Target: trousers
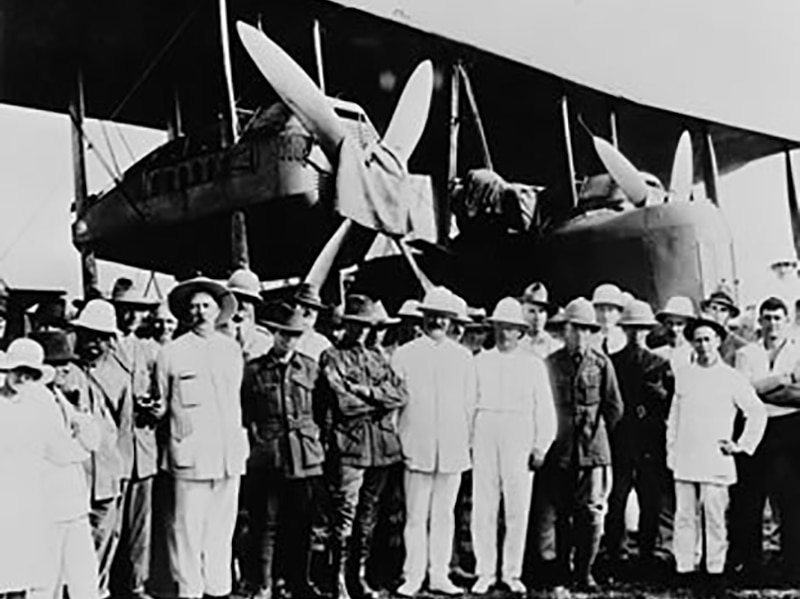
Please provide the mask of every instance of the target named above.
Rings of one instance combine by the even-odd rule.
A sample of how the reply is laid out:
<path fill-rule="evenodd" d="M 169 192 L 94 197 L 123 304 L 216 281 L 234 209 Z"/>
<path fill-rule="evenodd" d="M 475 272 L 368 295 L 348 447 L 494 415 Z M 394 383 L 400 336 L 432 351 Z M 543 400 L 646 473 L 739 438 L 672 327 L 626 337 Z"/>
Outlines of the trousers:
<path fill-rule="evenodd" d="M 427 570 L 432 581 L 447 581 L 454 531 L 454 511 L 461 475 L 460 473 L 439 473 L 423 472 L 406 469 L 404 480 L 406 503 L 406 523 L 404 531 L 404 540 L 406 551 L 403 573 L 406 583 L 414 587 L 421 587 Z"/>
<path fill-rule="evenodd" d="M 676 506 L 673 542 L 673 551 L 676 561 L 676 568 L 679 573 L 692 572 L 698 568 L 700 552 L 697 550 L 700 543 L 705 542 L 705 561 L 707 572 L 714 574 L 722 573 L 725 565 L 727 550 L 726 512 L 728 504 L 728 487 L 724 485 L 690 482 L 676 480 L 675 485 Z"/>
<path fill-rule="evenodd" d="M 608 512 L 605 523 L 606 543 L 611 558 L 620 557 L 625 539 L 625 510 L 631 491 L 635 488 L 640 511 L 639 518 L 639 556 L 651 556 L 656 548 L 659 532 L 659 521 L 662 508 L 662 494 L 664 490 L 665 469 L 663 456 L 632 452 L 628 449 L 615 451 L 612 472 L 613 483 L 610 494 Z"/>
<path fill-rule="evenodd" d="M 259 557 L 261 586 L 269 589 L 272 585 L 277 549 L 280 548 L 283 572 L 290 587 L 296 589 L 304 587 L 308 581 L 309 554 L 315 484 L 315 477 L 296 479 L 286 478 L 279 470 L 255 469 L 248 472 L 248 494 L 250 502 L 248 508 L 253 534 L 254 550 Z"/>
<path fill-rule="evenodd" d="M 31 599 L 61 599 L 63 595 L 63 586 L 67 587 L 70 599 L 97 599 L 99 590 L 98 581 L 98 562 L 92 538 L 92 533 L 88 516 L 72 520 L 50 524 L 45 552 L 42 557 L 43 571 L 45 578 L 42 586 L 29 593 Z"/>
<path fill-rule="evenodd" d="M 207 595 L 221 596 L 230 594 L 232 584 L 231 575 L 232 543 L 238 503 L 239 476 L 208 480 L 196 480 L 174 479 L 175 505 L 168 541 L 171 575 L 177 582 L 179 596 L 197 598 Z"/>
<path fill-rule="evenodd" d="M 106 599 L 110 594 L 110 582 L 112 565 L 116 554 L 119 538 L 119 529 L 121 522 L 119 515 L 121 500 L 121 496 L 115 498 L 92 502 L 89 517 L 93 542 L 98 562 L 98 589 L 100 599 Z"/>
<path fill-rule="evenodd" d="M 363 553 L 368 554 L 374 528 L 376 523 L 380 499 L 388 479 L 389 467 L 379 467 L 359 468 L 346 465 L 342 465 L 339 483 L 334 495 L 336 508 L 335 525 L 335 532 L 341 542 L 354 535 L 355 545 Z"/>
<path fill-rule="evenodd" d="M 497 570 L 497 549 L 498 515 L 501 499 L 504 507 L 505 535 L 503 541 L 502 580 L 508 580 L 521 578 L 533 478 L 528 463 L 532 433 L 529 424 L 517 414 L 500 412 L 480 411 L 476 417 L 473 456 L 473 510 L 472 533 L 476 558 L 476 571 L 479 576 L 494 577 Z"/>
<path fill-rule="evenodd" d="M 115 593 L 125 594 L 130 593 L 143 593 L 149 577 L 151 549 L 152 494 L 153 478 L 149 477 L 142 480 L 123 480 L 120 518 L 121 518 L 119 546 L 115 557 L 111 575 L 112 581 L 111 586 Z"/>

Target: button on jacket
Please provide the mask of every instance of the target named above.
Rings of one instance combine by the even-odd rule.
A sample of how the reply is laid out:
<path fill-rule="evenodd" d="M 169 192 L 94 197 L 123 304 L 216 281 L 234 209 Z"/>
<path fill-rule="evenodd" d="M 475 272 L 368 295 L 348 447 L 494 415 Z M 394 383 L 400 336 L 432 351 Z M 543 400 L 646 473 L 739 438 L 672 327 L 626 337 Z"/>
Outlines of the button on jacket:
<path fill-rule="evenodd" d="M 246 365 L 242 389 L 245 422 L 253 445 L 249 468 L 263 468 L 280 471 L 288 478 L 303 478 L 321 474 L 324 457 L 319 428 L 314 419 L 315 410 L 314 401 L 318 372 L 318 366 L 314 360 L 295 351 L 286 362 L 280 361 L 274 351 L 270 350 L 266 355 L 251 361 Z"/>
<path fill-rule="evenodd" d="M 547 360 L 555 402 L 559 431 L 547 457 L 560 467 L 578 466 L 583 467 L 607 466 L 611 464 L 611 454 L 609 442 L 609 431 L 613 429 L 622 417 L 623 407 L 614 369 L 609 357 L 590 346 L 582 356 L 574 356 L 565 347 L 550 355 Z"/>
<path fill-rule="evenodd" d="M 425 335 L 398 348 L 393 357 L 392 364 L 398 374 L 406 383 L 409 396 L 408 404 L 400 411 L 399 430 L 408 469 L 431 473 L 458 473 L 471 468 L 470 450 L 476 391 L 476 378 L 473 357 L 467 349 L 448 338 L 438 342 Z"/>
<path fill-rule="evenodd" d="M 242 350 L 233 339 L 219 332 L 213 332 L 205 338 L 191 331 L 164 346 L 158 356 L 156 366 L 157 395 L 166 402 L 169 431 L 169 438 L 163 466 L 177 478 L 192 480 L 204 480 L 219 479 L 243 474 L 248 450 L 246 434 L 242 424 L 241 401 L 240 397 L 243 368 Z"/>
<path fill-rule="evenodd" d="M 325 381 L 323 392 L 332 409 L 334 437 L 339 458 L 342 464 L 358 467 L 385 466 L 402 460 L 401 444 L 395 420 L 395 410 L 404 406 L 408 396 L 405 383 L 394 371 L 385 357 L 378 349 L 365 347 L 359 343 L 344 347 L 328 349 L 321 357 L 321 367 Z"/>

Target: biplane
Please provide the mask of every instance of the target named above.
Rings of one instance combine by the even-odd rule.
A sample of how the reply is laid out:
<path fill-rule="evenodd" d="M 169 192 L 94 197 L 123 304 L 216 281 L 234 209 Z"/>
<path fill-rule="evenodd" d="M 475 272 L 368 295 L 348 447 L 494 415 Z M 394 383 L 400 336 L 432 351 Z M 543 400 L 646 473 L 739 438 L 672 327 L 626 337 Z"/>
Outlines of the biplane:
<path fill-rule="evenodd" d="M 86 284 L 92 284 L 92 256 L 179 275 L 199 270 L 220 277 L 246 261 L 264 280 L 308 274 L 343 220 L 329 190 L 336 173 L 336 157 L 320 150 L 321 135 L 256 63 L 236 32 L 237 21 L 248 23 L 287 54 L 329 98 L 330 109 L 365 149 L 391 127 L 393 110 L 415 65 L 429 59 L 432 64 L 430 111 L 415 150 L 407 154 L 407 172 L 418 174 L 416 200 L 427 213 L 424 236 L 404 235 L 426 276 L 457 288 L 475 304 L 488 303 L 538 277 L 548 282 L 558 300 L 586 291 L 599 281 L 613 280 L 656 304 L 678 292 L 698 297 L 722 280 L 736 281 L 731 240 L 719 211 L 716 178 L 755 159 L 796 148 L 796 138 L 713 120 L 713 115 L 680 113 L 665 106 L 644 104 L 570 78 L 568 73 L 538 68 L 535 58 L 483 43 L 479 19 L 469 28 L 447 27 L 409 12 L 413 2 L 396 3 L 302 0 L 275 7 L 248 1 L 141 3 L 38 0 L 8 3 L 3 15 L 5 57 L 0 101 L 70 113 L 73 122 L 76 189 L 74 240 L 84 256 Z M 89 196 L 81 170 L 87 144 L 81 124 L 85 115 L 170 129 L 171 140 L 120 175 L 112 189 Z M 685 130 L 698 150 L 688 158 L 690 183 L 703 181 L 709 201 L 674 201 L 665 193 L 660 201 L 639 203 L 636 183 L 626 185 L 611 173 L 611 186 L 597 178 L 612 169 L 597 148 L 601 138 L 637 164 L 626 171 L 653 173 L 641 183 L 671 182 L 675 146 Z M 524 227 L 508 226 L 502 205 L 486 205 L 476 218 L 454 218 L 460 201 L 453 184 L 481 167 L 498 173 L 504 181 L 524 181 L 532 197 Z M 379 255 L 361 266 L 359 284 L 374 289 L 391 303 L 417 281 L 402 256 Z M 376 232 L 359 225 L 358 234 L 334 256 L 337 267 L 363 260 Z M 794 194 L 789 193 L 794 225 L 800 222 Z"/>

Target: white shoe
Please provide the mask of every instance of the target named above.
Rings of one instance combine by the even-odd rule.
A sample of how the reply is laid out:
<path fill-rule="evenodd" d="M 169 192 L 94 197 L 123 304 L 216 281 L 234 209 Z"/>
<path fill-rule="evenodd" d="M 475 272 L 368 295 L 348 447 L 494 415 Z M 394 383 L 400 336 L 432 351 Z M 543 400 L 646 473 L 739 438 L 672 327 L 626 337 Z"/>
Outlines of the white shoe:
<path fill-rule="evenodd" d="M 513 578 L 505 582 L 512 593 L 521 594 L 527 594 L 527 588 L 522 581 L 518 578 Z"/>
<path fill-rule="evenodd" d="M 420 591 L 421 585 L 414 585 L 409 581 L 405 581 L 401 586 L 396 589 L 395 594 L 401 597 L 413 597 Z"/>
<path fill-rule="evenodd" d="M 470 591 L 474 594 L 486 594 L 495 582 L 494 578 L 490 576 L 480 576 Z"/>
<path fill-rule="evenodd" d="M 463 589 L 452 583 L 447 577 L 442 580 L 437 580 L 429 582 L 429 589 L 431 592 L 449 595 L 460 595 L 463 593 Z"/>

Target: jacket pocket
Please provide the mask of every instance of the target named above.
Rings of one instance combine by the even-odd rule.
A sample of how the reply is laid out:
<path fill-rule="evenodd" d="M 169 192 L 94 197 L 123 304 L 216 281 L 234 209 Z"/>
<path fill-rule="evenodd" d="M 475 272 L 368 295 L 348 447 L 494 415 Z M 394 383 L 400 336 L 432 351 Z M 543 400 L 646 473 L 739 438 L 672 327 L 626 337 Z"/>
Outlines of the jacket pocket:
<path fill-rule="evenodd" d="M 582 393 L 581 403 L 588 405 L 592 405 L 600 403 L 601 396 L 600 392 L 601 380 L 601 373 L 596 370 L 590 370 L 584 372 L 579 375 L 579 382 Z"/>
<path fill-rule="evenodd" d="M 179 440 L 173 441 L 171 445 L 171 465 L 177 469 L 184 469 L 193 468 L 196 464 L 196 457 L 193 439 L 190 437 Z"/>
<path fill-rule="evenodd" d="M 184 407 L 191 407 L 200 405 L 200 395 L 202 388 L 197 373 L 191 372 L 179 372 L 177 381 L 180 397 L 180 404 Z"/>
<path fill-rule="evenodd" d="M 364 446 L 366 441 L 366 427 L 361 423 L 357 426 L 353 426 L 345 428 L 338 428 L 335 430 L 336 444 L 340 455 L 344 457 L 358 457 L 362 455 Z"/>

